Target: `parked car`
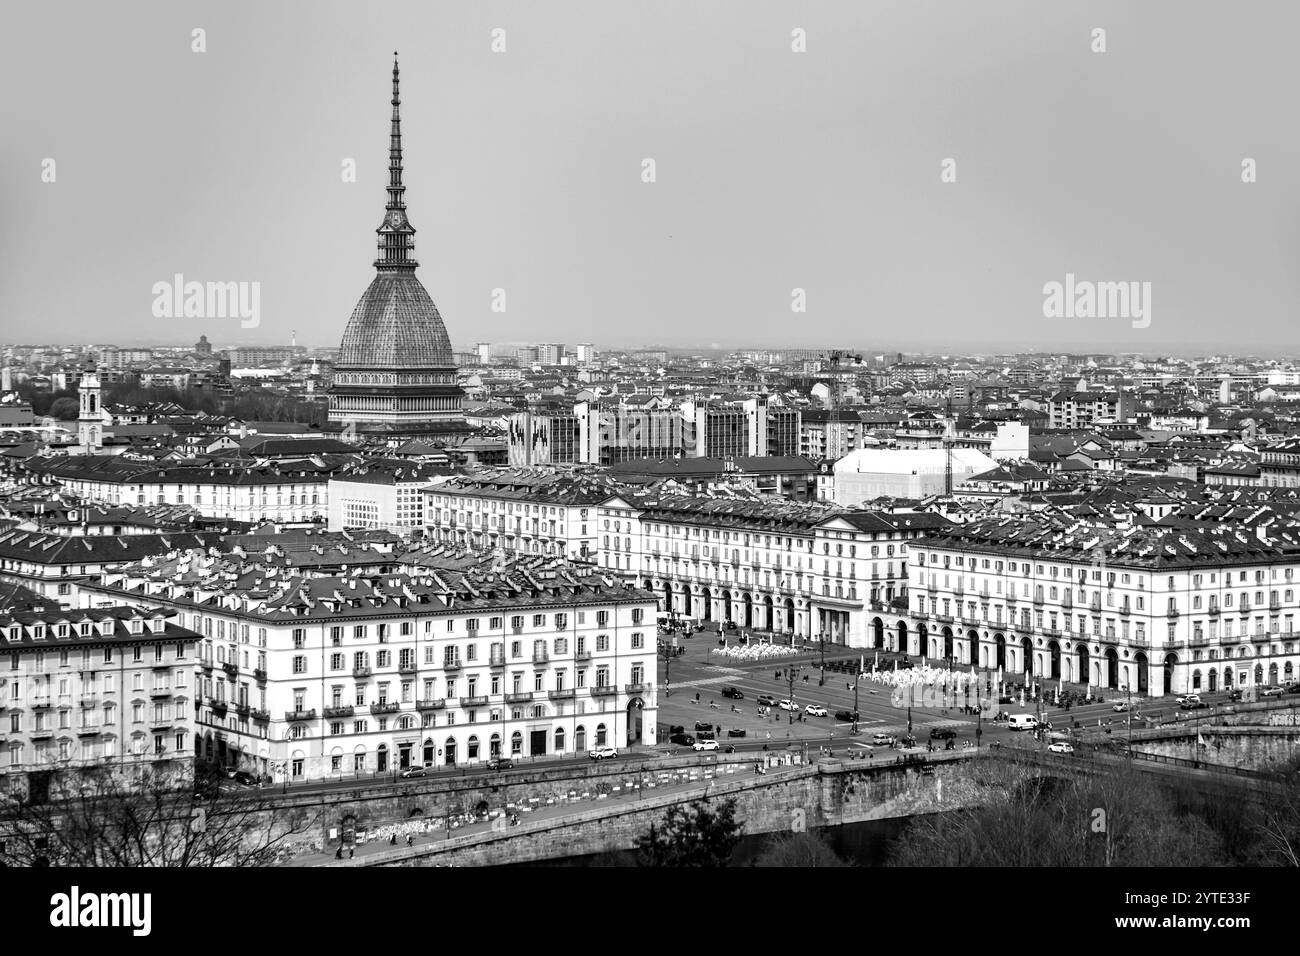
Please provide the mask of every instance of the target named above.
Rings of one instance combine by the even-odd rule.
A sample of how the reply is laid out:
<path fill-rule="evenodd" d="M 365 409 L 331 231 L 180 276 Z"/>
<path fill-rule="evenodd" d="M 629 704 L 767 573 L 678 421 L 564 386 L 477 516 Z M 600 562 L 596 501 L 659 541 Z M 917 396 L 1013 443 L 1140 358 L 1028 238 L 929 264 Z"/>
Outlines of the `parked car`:
<path fill-rule="evenodd" d="M 1194 702 L 1199 703 L 1201 699 L 1199 695 L 1193 693 L 1180 696 L 1176 698 L 1176 703 L 1180 705 L 1190 702 Z"/>
<path fill-rule="evenodd" d="M 589 757 L 595 760 L 608 759 L 618 757 L 617 750 L 609 746 L 602 746 L 589 751 Z"/>
<path fill-rule="evenodd" d="M 1242 692 L 1238 689 L 1234 689 L 1229 692 L 1227 700 L 1230 702 L 1240 702 L 1242 699 Z"/>
<path fill-rule="evenodd" d="M 884 733 L 876 733 L 871 740 L 872 744 L 878 746 L 892 746 L 895 740 L 892 735 Z"/>
<path fill-rule="evenodd" d="M 727 731 L 727 737 L 738 738 L 742 738 L 746 736 L 746 730 L 742 728 L 732 728 Z"/>
<path fill-rule="evenodd" d="M 722 697 L 738 700 L 744 699 L 744 694 L 738 689 L 734 687 L 724 687 L 721 692 Z"/>
<path fill-rule="evenodd" d="M 242 770 L 234 772 L 233 779 L 237 784 L 245 786 L 256 786 L 257 782 L 257 778 L 252 773 Z"/>
<path fill-rule="evenodd" d="M 1208 706 L 1197 698 L 1198 699 L 1188 699 L 1179 705 L 1180 709 L 1187 710 L 1204 709 Z"/>
<path fill-rule="evenodd" d="M 487 769 L 497 771 L 513 768 L 513 762 L 510 758 L 494 757 L 487 762 Z"/>
<path fill-rule="evenodd" d="M 697 732 L 701 731 L 712 732 L 714 728 L 711 723 L 702 721 L 696 721 L 694 727 Z"/>
<path fill-rule="evenodd" d="M 669 737 L 669 742 L 676 745 L 685 746 L 691 746 L 695 744 L 695 739 L 692 735 L 684 733 L 674 733 Z"/>
<path fill-rule="evenodd" d="M 827 710 L 824 706 L 817 704 L 808 704 L 805 708 L 805 713 L 811 716 L 823 717 L 827 716 Z"/>
<path fill-rule="evenodd" d="M 1119 702 L 1114 704 L 1112 708 L 1113 712 L 1121 713 L 1125 712 L 1129 709 L 1127 703 L 1123 702 Z"/>
<path fill-rule="evenodd" d="M 1071 743 L 1064 741 L 1054 741 L 1049 746 L 1049 752 L 1064 754 L 1070 754 L 1074 753 L 1074 748 Z"/>
<path fill-rule="evenodd" d="M 930 732 L 929 736 L 931 740 L 944 740 L 956 738 L 956 732 L 948 728 L 933 728 Z"/>
<path fill-rule="evenodd" d="M 757 696 L 756 703 L 763 706 L 775 706 L 777 703 L 777 699 L 770 695 L 765 694 Z"/>
<path fill-rule="evenodd" d="M 707 739 L 705 740 L 698 740 L 693 746 L 693 750 L 697 752 L 716 751 L 720 749 L 720 745 L 716 739 Z"/>
<path fill-rule="evenodd" d="M 780 709 L 788 711 L 795 711 L 797 708 L 796 704 L 790 699 L 783 699 L 778 702 Z"/>
<path fill-rule="evenodd" d="M 421 778 L 427 776 L 427 771 L 422 767 L 410 767 L 400 773 L 400 778 Z"/>
<path fill-rule="evenodd" d="M 1284 691 L 1289 694 L 1300 694 L 1300 683 L 1296 683 L 1289 686 Z"/>
<path fill-rule="evenodd" d="M 1287 691 L 1282 687 L 1268 687 L 1261 692 L 1262 697 L 1280 697 Z"/>
<path fill-rule="evenodd" d="M 685 729 L 683 725 L 671 725 L 669 729 L 669 735 L 685 733 Z"/>
<path fill-rule="evenodd" d="M 835 713 L 835 718 L 837 721 L 848 722 L 856 722 L 859 718 L 858 713 L 854 711 L 840 710 Z"/>

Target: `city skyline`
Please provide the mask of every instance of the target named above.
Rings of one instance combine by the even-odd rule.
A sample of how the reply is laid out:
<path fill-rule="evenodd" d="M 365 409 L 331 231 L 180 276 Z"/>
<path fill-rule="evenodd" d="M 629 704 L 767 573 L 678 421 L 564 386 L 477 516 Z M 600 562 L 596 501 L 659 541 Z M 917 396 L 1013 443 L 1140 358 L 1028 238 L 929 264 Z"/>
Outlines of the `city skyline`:
<path fill-rule="evenodd" d="M 67 39 L 62 70 L 49 71 L 40 43 L 7 49 L 0 70 L 12 89 L 40 71 L 41 94 L 15 97 L 10 140 L 0 156 L 10 202 L 0 306 L 7 338 L 37 328 L 52 342 L 185 345 L 202 334 L 219 343 L 335 345 L 369 264 L 384 186 L 385 64 L 401 49 L 411 112 L 405 128 L 409 193 L 425 280 L 458 351 L 482 341 L 590 341 L 611 349 L 666 340 L 668 347 L 789 348 L 795 331 L 873 351 L 1021 351 L 1286 354 L 1293 349 L 1296 184 L 1282 173 L 1300 143 L 1275 117 L 1285 114 L 1287 11 L 1268 11 L 1274 29 L 1213 18 L 1211 6 L 1088 4 L 1064 14 L 1008 2 L 1003 20 L 953 4 L 791 11 L 773 3 L 689 12 L 699 29 L 682 31 L 680 17 L 612 19 L 596 5 L 437 10 L 400 5 L 358 29 L 351 6 L 314 5 L 312 36 L 304 43 L 296 4 L 261 11 L 254 31 L 245 11 L 172 11 L 126 23 L 97 8 L 69 5 L 89 28 Z M 229 318 L 156 319 L 150 312 L 153 285 L 178 273 L 202 282 L 260 282 L 262 311 L 256 329 Z M 1095 282 L 1151 283 L 1150 327 L 1133 327 L 1127 319 L 1044 319 L 1044 286 L 1073 275 Z M 11 37 L 53 32 L 57 13 L 39 9 Z M 791 312 L 792 290 L 806 290 L 807 312 Z M 1242 182 L 1244 159 L 1258 163 L 1258 182 Z M 656 182 L 642 182 L 643 159 L 655 159 Z M 506 290 L 506 312 L 492 312 L 493 290 Z M 204 29 L 204 52 L 191 52 L 193 28 Z M 956 182 L 942 182 L 944 160 L 955 159 Z M 1094 52 L 1096 27 L 1106 29 L 1106 52 Z M 342 182 L 347 160 L 356 161 L 356 182 Z"/>

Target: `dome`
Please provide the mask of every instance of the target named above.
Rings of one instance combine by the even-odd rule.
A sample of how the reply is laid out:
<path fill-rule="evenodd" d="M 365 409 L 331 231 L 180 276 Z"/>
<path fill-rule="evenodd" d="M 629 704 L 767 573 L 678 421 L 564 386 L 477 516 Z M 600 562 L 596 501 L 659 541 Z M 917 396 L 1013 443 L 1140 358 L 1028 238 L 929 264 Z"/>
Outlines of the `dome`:
<path fill-rule="evenodd" d="M 399 369 L 449 368 L 454 366 L 450 341 L 442 319 L 435 304 L 414 273 L 409 272 L 379 272 L 355 307 L 343 336 L 336 368 Z"/>

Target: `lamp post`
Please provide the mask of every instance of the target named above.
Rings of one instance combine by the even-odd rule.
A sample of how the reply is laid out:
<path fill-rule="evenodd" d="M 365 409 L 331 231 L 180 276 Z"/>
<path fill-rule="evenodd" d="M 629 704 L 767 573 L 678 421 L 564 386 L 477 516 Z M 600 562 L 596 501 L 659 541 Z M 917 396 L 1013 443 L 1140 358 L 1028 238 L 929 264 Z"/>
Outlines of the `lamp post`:
<path fill-rule="evenodd" d="M 1125 711 L 1127 727 L 1127 759 L 1130 766 L 1132 761 L 1132 719 L 1131 686 L 1127 683 L 1122 686 L 1126 693 L 1126 711 Z"/>
<path fill-rule="evenodd" d="M 664 694 L 665 698 L 671 696 L 670 687 L 670 669 L 673 647 L 665 641 L 662 647 L 665 663 L 665 673 Z"/>
<path fill-rule="evenodd" d="M 786 674 L 789 687 L 789 694 L 788 699 L 792 708 L 789 713 L 789 724 L 793 725 L 793 720 L 796 704 L 795 706 L 794 682 L 800 668 L 791 666 L 786 668 Z"/>

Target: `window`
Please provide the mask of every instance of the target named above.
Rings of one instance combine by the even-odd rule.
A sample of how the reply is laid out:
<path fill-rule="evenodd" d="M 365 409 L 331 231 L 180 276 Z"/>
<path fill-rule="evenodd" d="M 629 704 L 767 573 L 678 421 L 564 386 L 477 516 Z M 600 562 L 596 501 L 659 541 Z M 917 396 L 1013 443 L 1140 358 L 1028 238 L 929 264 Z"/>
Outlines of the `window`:
<path fill-rule="evenodd" d="M 294 628 L 292 633 L 293 641 L 293 647 L 296 649 L 302 649 L 305 645 L 305 628 Z"/>
<path fill-rule="evenodd" d="M 567 615 L 563 613 L 557 613 L 555 616 L 555 630 L 564 630 L 567 625 Z"/>
<path fill-rule="evenodd" d="M 307 658 L 303 655 L 297 655 L 293 657 L 292 672 L 295 674 L 301 674 L 306 673 L 307 667 Z"/>
<path fill-rule="evenodd" d="M 631 637 L 631 645 L 632 649 L 642 649 L 644 645 L 644 635 L 639 632 L 634 632 Z"/>

